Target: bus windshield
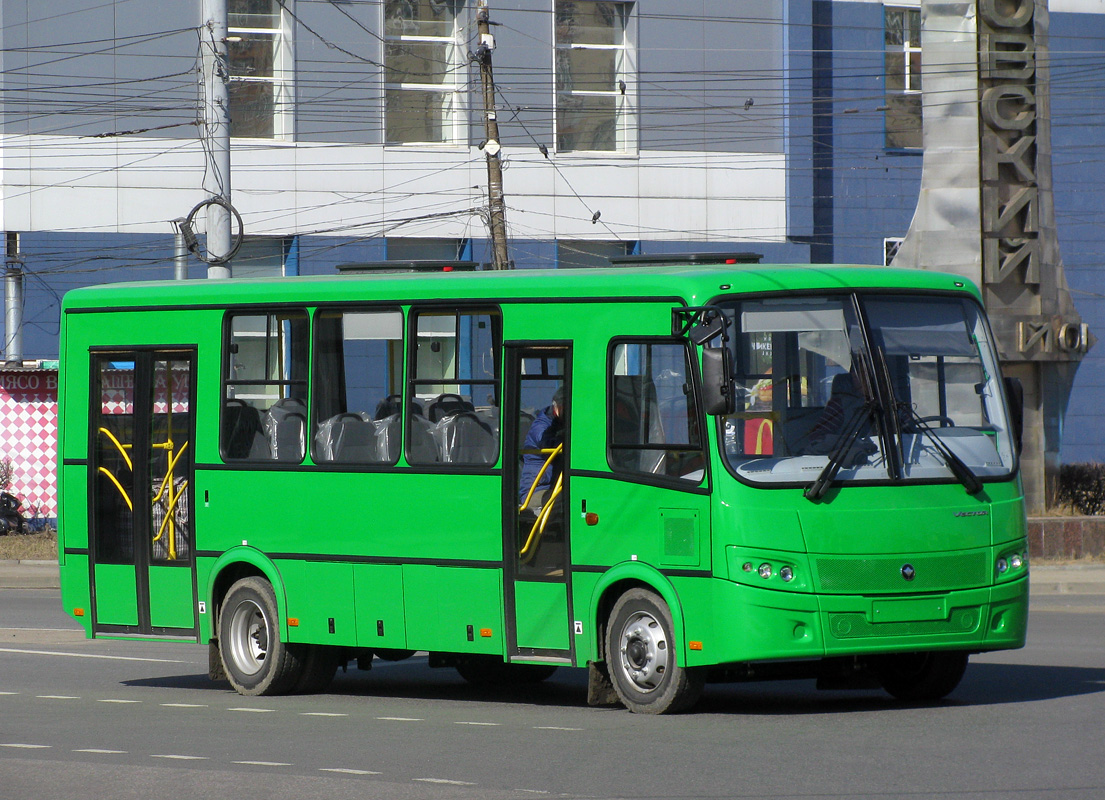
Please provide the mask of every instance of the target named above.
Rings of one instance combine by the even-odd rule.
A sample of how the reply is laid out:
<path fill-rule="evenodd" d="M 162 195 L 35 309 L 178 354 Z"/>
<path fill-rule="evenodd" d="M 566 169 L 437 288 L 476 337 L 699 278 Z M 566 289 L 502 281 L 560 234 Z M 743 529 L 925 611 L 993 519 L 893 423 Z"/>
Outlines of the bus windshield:
<path fill-rule="evenodd" d="M 936 296 L 857 294 L 813 297 L 762 298 L 719 303 L 729 320 L 735 369 L 736 411 L 722 419 L 724 459 L 738 478 L 753 483 L 788 484 L 816 482 L 829 466 L 835 481 L 957 480 L 977 492 L 977 479 L 1011 476 L 1015 451 L 993 345 L 980 308 L 966 299 Z"/>

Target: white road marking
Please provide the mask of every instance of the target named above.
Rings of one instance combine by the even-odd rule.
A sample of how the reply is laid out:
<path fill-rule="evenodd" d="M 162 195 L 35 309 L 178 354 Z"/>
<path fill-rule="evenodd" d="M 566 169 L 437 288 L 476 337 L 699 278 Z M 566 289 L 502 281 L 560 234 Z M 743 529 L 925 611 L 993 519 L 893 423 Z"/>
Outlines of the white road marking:
<path fill-rule="evenodd" d="M 344 713 L 328 712 L 301 712 L 300 715 L 307 716 L 334 717 L 345 717 L 349 715 Z"/>
<path fill-rule="evenodd" d="M 463 725 L 478 726 L 500 726 L 501 723 L 484 722 L 468 721 L 457 721 L 453 724 Z"/>
<path fill-rule="evenodd" d="M 123 704 L 139 704 L 143 702 L 138 700 L 128 699 L 101 699 L 96 702 L 106 703 Z"/>
<path fill-rule="evenodd" d="M 86 653 L 72 653 L 9 648 L 0 648 L 0 652 L 35 655 L 58 656 L 65 657 L 128 661 L 133 662 L 163 663 L 180 664 L 192 664 L 194 661 L 116 656 Z"/>
<path fill-rule="evenodd" d="M 3 747 L 19 749 L 51 749 L 51 745 L 32 744 L 22 743 L 1 743 L 0 747 Z"/>
<path fill-rule="evenodd" d="M 424 719 L 420 718 L 390 717 L 377 717 L 376 720 L 387 721 L 400 721 L 405 722 L 424 721 Z"/>
<path fill-rule="evenodd" d="M 96 754 L 126 754 L 128 751 L 106 749 L 90 748 L 85 749 L 77 749 L 72 752 Z"/>
<path fill-rule="evenodd" d="M 282 762 L 254 761 L 250 761 L 233 761 L 234 764 L 255 766 L 278 767 L 292 766 L 292 763 Z"/>
<path fill-rule="evenodd" d="M 358 775 L 376 775 L 383 774 L 379 772 L 348 768 L 320 768 L 319 771 L 323 771 L 336 773 Z"/>
<path fill-rule="evenodd" d="M 534 729 L 539 730 L 571 731 L 572 732 L 582 731 L 585 729 L 572 727 L 550 726 L 534 726 Z"/>
<path fill-rule="evenodd" d="M 413 781 L 418 782 L 424 782 L 436 784 L 463 786 L 473 786 L 478 784 L 470 782 L 455 780 L 432 778 L 414 778 Z"/>
<path fill-rule="evenodd" d="M 176 760 L 208 760 L 207 757 L 194 756 L 190 755 L 170 754 L 151 754 L 150 758 L 156 758 Z"/>
<path fill-rule="evenodd" d="M 163 703 L 159 705 L 164 707 L 181 708 L 206 708 L 210 706 L 204 704 L 178 703 Z"/>
<path fill-rule="evenodd" d="M 19 694 L 16 692 L 4 691 L 0 691 L 0 695 L 9 696 Z"/>
<path fill-rule="evenodd" d="M 275 711 L 275 709 L 244 707 L 232 707 L 227 709 L 227 711 L 237 712 L 260 713 L 269 713 Z"/>
<path fill-rule="evenodd" d="M 76 696 L 52 695 L 40 695 L 35 697 L 38 699 L 48 699 L 63 700 L 82 699 Z"/>

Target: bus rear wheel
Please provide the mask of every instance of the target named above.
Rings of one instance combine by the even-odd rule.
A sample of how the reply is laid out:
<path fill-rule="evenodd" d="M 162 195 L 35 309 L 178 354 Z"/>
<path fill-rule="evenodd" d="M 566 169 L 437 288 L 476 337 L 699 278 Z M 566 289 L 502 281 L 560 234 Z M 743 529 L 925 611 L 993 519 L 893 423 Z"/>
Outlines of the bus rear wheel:
<path fill-rule="evenodd" d="M 909 702 L 929 702 L 943 699 L 958 686 L 966 670 L 970 654 L 963 652 L 919 652 L 899 654 L 881 657 L 876 663 L 875 672 L 884 689 L 897 699 Z"/>
<path fill-rule="evenodd" d="M 659 714 L 676 712 L 690 708 L 698 700 L 704 685 L 704 674 L 702 670 L 679 666 L 675 651 L 674 627 L 670 611 L 661 598 L 649 590 L 637 588 L 628 591 L 619 598 L 611 611 L 606 637 L 607 662 L 612 683 L 619 700 L 631 711 L 638 713 Z"/>
<path fill-rule="evenodd" d="M 219 620 L 219 641 L 222 664 L 227 677 L 231 684 L 240 694 L 249 696 L 281 694 L 292 690 L 302 675 L 304 666 L 302 648 L 281 641 L 279 636 L 278 615 L 275 595 L 270 584 L 260 577 L 246 577 L 233 584 L 224 599 Z"/>

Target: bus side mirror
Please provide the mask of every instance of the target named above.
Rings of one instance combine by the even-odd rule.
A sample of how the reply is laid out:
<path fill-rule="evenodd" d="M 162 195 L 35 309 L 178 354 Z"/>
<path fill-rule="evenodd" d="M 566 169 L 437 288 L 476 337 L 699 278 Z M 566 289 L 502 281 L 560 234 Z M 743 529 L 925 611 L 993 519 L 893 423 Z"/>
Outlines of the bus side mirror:
<path fill-rule="evenodd" d="M 1017 454 L 1021 454 L 1023 433 L 1024 395 L 1023 385 L 1019 378 L 1004 377 L 1004 385 L 1015 447 Z"/>
<path fill-rule="evenodd" d="M 735 399 L 731 365 L 732 357 L 728 347 L 705 347 L 702 351 L 702 367 L 703 403 L 705 412 L 710 415 L 721 415 L 730 414 L 735 411 Z"/>

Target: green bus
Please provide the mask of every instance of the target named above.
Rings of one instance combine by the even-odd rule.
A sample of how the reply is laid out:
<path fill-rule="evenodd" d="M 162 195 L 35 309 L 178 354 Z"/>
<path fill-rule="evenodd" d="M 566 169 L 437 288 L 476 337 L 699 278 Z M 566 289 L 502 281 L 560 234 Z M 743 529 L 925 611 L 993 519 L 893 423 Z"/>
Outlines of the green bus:
<path fill-rule="evenodd" d="M 893 697 L 921 701 L 942 698 L 958 685 L 971 653 L 1022 647 L 1027 629 L 1028 569 L 1025 509 L 1018 469 L 1020 402 L 1015 382 L 1004 379 L 977 288 L 953 275 L 868 267 L 684 263 L 680 265 L 505 272 L 457 271 L 107 285 L 71 291 L 64 299 L 61 328 L 59 553 L 63 604 L 91 637 L 208 644 L 211 673 L 246 695 L 320 691 L 341 668 L 427 652 L 430 666 L 454 667 L 470 682 L 539 682 L 560 667 L 588 668 L 588 700 L 655 714 L 690 708 L 708 681 L 815 677 L 821 686 L 881 684 Z"/>

